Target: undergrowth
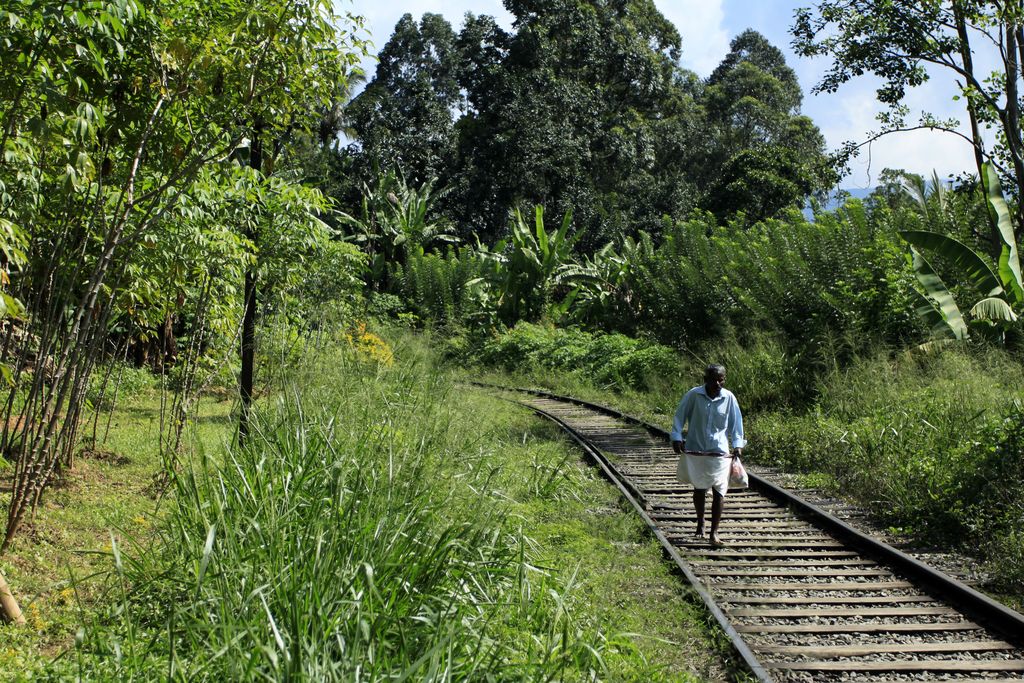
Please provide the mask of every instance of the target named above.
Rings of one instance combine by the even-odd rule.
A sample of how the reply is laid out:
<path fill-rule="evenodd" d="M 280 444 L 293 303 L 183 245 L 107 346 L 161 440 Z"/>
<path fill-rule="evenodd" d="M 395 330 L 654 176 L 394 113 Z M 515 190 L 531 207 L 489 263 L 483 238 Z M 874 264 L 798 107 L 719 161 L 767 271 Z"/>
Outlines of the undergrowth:
<path fill-rule="evenodd" d="M 987 562 L 992 590 L 1024 597 L 1024 535 L 1024 444 L 1020 443 L 1024 422 L 1024 365 L 1011 352 L 984 346 L 953 347 L 931 354 L 879 350 L 855 357 L 844 363 L 818 364 L 815 373 L 770 336 L 755 336 L 742 345 L 734 340 L 696 350 L 663 354 L 658 367 L 646 367 L 643 382 L 623 381 L 602 369 L 619 367 L 647 341 L 625 340 L 601 347 L 614 350 L 593 365 L 577 347 L 590 348 L 599 336 L 522 324 L 507 335 L 490 342 L 482 356 L 485 377 L 494 382 L 546 386 L 554 391 L 611 404 L 667 428 L 681 393 L 700 383 L 704 364 L 719 361 L 727 367 L 727 385 L 737 396 L 745 414 L 749 460 L 806 475 L 868 507 L 878 520 L 925 544 L 969 552 Z"/>
<path fill-rule="evenodd" d="M 546 427 L 498 401 L 456 390 L 420 345 L 402 345 L 389 365 L 340 343 L 307 358 L 283 388 L 259 404 L 251 439 L 244 448 L 202 449 L 183 461 L 170 493 L 173 504 L 148 547 L 114 538 L 108 554 L 111 573 L 100 611 L 86 620 L 73 646 L 40 675 L 56 678 L 208 680 L 687 680 L 721 676 L 720 652 L 676 577 L 670 576 L 655 544 L 642 536 L 640 524 L 617 506 L 615 493 L 596 479 Z"/>

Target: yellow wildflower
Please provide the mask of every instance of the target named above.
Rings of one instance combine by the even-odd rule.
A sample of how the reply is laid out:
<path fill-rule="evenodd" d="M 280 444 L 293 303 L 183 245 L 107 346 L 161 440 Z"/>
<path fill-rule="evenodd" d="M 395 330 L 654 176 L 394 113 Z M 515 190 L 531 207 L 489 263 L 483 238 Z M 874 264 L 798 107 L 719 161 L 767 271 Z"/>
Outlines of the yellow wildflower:
<path fill-rule="evenodd" d="M 364 361 L 374 363 L 378 365 L 389 366 L 393 365 L 394 359 L 393 351 L 388 343 L 379 336 L 367 330 L 365 322 L 359 322 L 353 332 L 344 334 L 349 345 L 354 351 L 357 357 Z"/>

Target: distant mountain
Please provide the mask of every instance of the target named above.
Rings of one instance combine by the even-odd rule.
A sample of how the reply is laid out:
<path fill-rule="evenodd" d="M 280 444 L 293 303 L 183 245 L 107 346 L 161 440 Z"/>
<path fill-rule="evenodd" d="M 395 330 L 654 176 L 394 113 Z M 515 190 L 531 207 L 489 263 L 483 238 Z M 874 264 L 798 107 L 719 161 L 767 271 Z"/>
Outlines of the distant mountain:
<path fill-rule="evenodd" d="M 848 193 L 850 197 L 861 199 L 866 199 L 877 188 L 840 188 L 840 191 Z M 826 209 L 831 210 L 841 206 L 842 202 L 837 200 L 835 195 L 830 195 L 829 199 L 825 206 Z"/>
<path fill-rule="evenodd" d="M 864 200 L 877 188 L 840 188 L 840 191 L 847 193 L 850 197 Z M 845 200 L 845 195 L 842 200 L 838 199 L 835 193 L 832 193 L 822 207 L 826 211 L 831 211 L 840 207 Z M 809 220 L 813 220 L 813 214 L 808 206 L 803 209 L 804 216 Z"/>

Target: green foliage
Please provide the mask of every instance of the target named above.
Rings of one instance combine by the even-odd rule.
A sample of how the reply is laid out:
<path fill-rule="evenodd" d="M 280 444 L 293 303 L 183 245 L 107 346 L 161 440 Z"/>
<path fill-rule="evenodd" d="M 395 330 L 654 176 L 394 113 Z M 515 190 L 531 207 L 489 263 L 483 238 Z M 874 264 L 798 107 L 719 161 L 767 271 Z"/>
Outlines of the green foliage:
<path fill-rule="evenodd" d="M 837 179 L 824 152 L 824 138 L 810 119 L 799 115 L 802 93 L 795 73 L 786 63 L 782 53 L 757 32 L 747 29 L 732 41 L 730 51 L 709 78 L 704 96 L 708 130 L 712 137 L 708 144 L 707 159 L 701 170 L 707 179 L 709 190 L 701 205 L 723 221 L 741 212 L 750 224 L 779 215 L 783 210 L 800 204 L 808 195 L 828 190 Z"/>
<path fill-rule="evenodd" d="M 471 250 L 463 248 L 457 251 L 450 249 L 446 255 L 431 253 L 410 255 L 404 268 L 400 265 L 394 266 L 389 277 L 390 287 L 419 319 L 441 325 L 460 324 L 466 322 L 482 323 L 492 316 L 489 293 L 485 288 L 483 263 Z"/>
<path fill-rule="evenodd" d="M 647 232 L 641 232 L 636 240 L 630 237 L 624 238 L 617 253 L 613 243 L 609 243 L 589 257 L 575 270 L 576 290 L 568 314 L 573 321 L 598 327 L 618 320 L 619 330 L 626 332 L 636 331 L 628 325 L 637 319 L 637 303 L 634 289 L 637 269 L 644 263 L 652 260 L 654 251 L 653 240 Z"/>
<path fill-rule="evenodd" d="M 912 245 L 913 263 L 918 280 L 924 290 L 924 305 L 918 309 L 919 314 L 930 323 L 933 339 L 948 339 L 965 340 L 969 335 L 969 325 L 982 333 L 1002 340 L 1004 331 L 1017 321 L 1019 312 L 1024 306 L 1024 289 L 1011 214 L 1001 191 L 997 172 L 987 163 L 983 168 L 986 199 L 992 224 L 1001 241 L 1001 249 L 997 268 L 990 265 L 985 258 L 954 237 L 933 231 L 902 231 L 901 236 Z M 980 299 L 969 308 L 970 320 L 966 320 L 948 287 L 918 249 L 926 249 L 937 254 L 960 281 L 968 283 Z"/>
<path fill-rule="evenodd" d="M 131 400 L 156 387 L 157 380 L 148 368 L 138 368 L 122 362 L 114 362 L 105 368 L 101 368 L 90 377 L 90 383 L 86 393 L 86 400 L 96 409 L 110 409 L 120 400 Z"/>
<path fill-rule="evenodd" d="M 426 13 L 418 23 L 409 15 L 402 18 L 382 51 L 378 74 L 354 104 L 358 142 L 349 151 L 362 181 L 378 171 L 401 170 L 419 181 L 436 176 L 451 193 L 443 202 L 443 212 L 462 228 L 461 237 L 490 243 L 502 237 L 509 205 L 542 203 L 560 215 L 572 208 L 592 245 L 692 204 L 694 179 L 685 177 L 684 168 L 693 159 L 698 126 L 691 93 L 697 78 L 678 69 L 679 34 L 649 0 L 632 0 L 622 5 L 562 0 L 547 7 L 516 3 L 509 9 L 517 19 L 514 32 L 505 31 L 492 17 L 468 15 L 458 37 L 440 16 Z"/>
<path fill-rule="evenodd" d="M 1016 360 L 993 348 L 982 352 L 951 348 L 933 355 L 907 354 L 893 358 L 883 353 L 858 359 L 846 368 L 820 377 L 815 408 L 802 415 L 777 414 L 759 415 L 750 423 L 750 454 L 763 462 L 799 471 L 820 472 L 835 478 L 839 489 L 870 507 L 878 518 L 930 542 L 972 549 L 991 559 L 999 572 L 998 583 L 1021 590 L 1020 573 L 998 558 L 1002 552 L 1021 553 L 1013 538 L 1024 514 L 1020 441 L 1024 432 L 1020 390 L 1024 370 Z"/>
<path fill-rule="evenodd" d="M 539 319 L 544 315 L 585 324 L 589 329 L 651 335 L 661 343 L 677 349 L 708 348 L 715 357 L 726 342 L 738 341 L 744 349 L 769 348 L 765 353 L 737 353 L 736 364 L 765 363 L 755 374 L 762 376 L 763 401 L 777 400 L 788 406 L 802 401 L 789 376 L 796 367 L 806 372 L 826 370 L 881 340 L 895 345 L 920 335 L 920 323 L 912 314 L 912 274 L 897 233 L 908 216 L 881 210 L 869 214 L 859 202 L 852 202 L 839 212 L 819 215 L 813 222 L 794 212 L 782 220 L 765 221 L 749 228 L 737 224 L 719 228 L 708 215 L 665 228 L 663 244 L 656 246 L 648 235 L 623 240 L 617 251 L 612 244 L 579 262 L 571 254 L 566 220 L 553 235 L 544 226 L 542 212 L 537 212 L 532 230 L 517 212 L 509 241 L 492 249 L 449 251 L 446 256 L 424 255 L 393 271 L 396 289 L 420 318 L 437 322 L 486 326 L 496 318 L 506 325 Z"/>
<path fill-rule="evenodd" d="M 69 465 L 91 373 L 106 351 L 150 336 L 158 325 L 166 341 L 180 322 L 188 325 L 190 353 L 210 348 L 210 334 L 233 332 L 240 302 L 234 278 L 244 270 L 253 282 L 260 268 L 278 284 L 292 281 L 312 243 L 326 238 L 317 215 L 327 208 L 321 194 L 274 170 L 287 155 L 289 138 L 318 128 L 322 102 L 334 96 L 366 46 L 349 28 L 360 20 L 346 15 L 344 27 L 330 2 L 286 0 L 144 3 L 128 0 L 53 3 L 16 0 L 0 10 L 4 32 L 0 42 L 0 152 L 0 249 L 7 249 L 7 263 L 17 262 L 20 235 L 24 237 L 25 267 L 0 284 L 2 303 L 11 310 L 14 296 L 25 303 L 25 333 L 5 348 L 5 361 L 13 360 L 12 393 L 28 389 L 29 399 L 17 405 L 9 400 L 3 418 L 33 426 L 25 435 L 4 545 L 8 545 L 29 503 L 25 491 L 42 492 L 61 458 Z M 51 363 L 53 382 L 44 382 L 33 366 Z"/>
<path fill-rule="evenodd" d="M 465 107 L 457 78 L 458 55 L 455 43 L 456 36 L 450 25 L 440 14 L 425 13 L 418 24 L 410 14 L 403 15 L 377 56 L 377 63 L 372 81 L 346 108 L 346 115 L 351 121 L 351 138 L 360 140 L 360 149 L 356 157 L 358 174 L 365 178 L 380 171 L 391 172 L 404 169 L 410 182 L 418 185 L 444 174 L 457 151 L 453 113 Z"/>
<path fill-rule="evenodd" d="M 974 525 L 970 532 L 992 539 L 993 543 L 986 549 L 991 559 L 1009 569 L 1002 577 L 1004 587 L 1019 591 L 1024 590 L 1024 576 L 1019 567 L 1015 570 L 1009 568 L 1024 554 L 1024 538 L 1019 534 L 1024 522 L 1024 463 L 1024 406 L 1019 396 L 1004 408 L 1001 415 L 990 416 L 984 427 L 971 443 L 964 459 L 971 465 L 965 474 L 960 495 L 966 502 L 965 521 Z M 999 554 L 1007 550 L 1013 554 L 1009 557 Z"/>
<path fill-rule="evenodd" d="M 408 184 L 403 176 L 393 171 L 378 176 L 375 182 L 363 184 L 360 208 L 357 216 L 342 212 L 339 214 L 342 225 L 352 230 L 352 239 L 365 246 L 370 258 L 370 283 L 375 286 L 385 284 L 389 267 L 403 263 L 411 256 L 424 254 L 424 248 L 457 241 L 446 222 L 437 219 L 431 215 L 431 206 L 436 198 L 433 178 L 418 187 Z"/>
<path fill-rule="evenodd" d="M 304 267 L 291 278 L 290 286 L 280 293 L 281 307 L 295 323 L 307 326 L 317 326 L 342 323 L 351 320 L 363 306 L 363 279 L 368 260 L 366 254 L 351 243 L 327 239 L 316 242 L 302 263 Z"/>
<path fill-rule="evenodd" d="M 886 134 L 919 126 L 963 136 L 960 122 L 954 118 L 941 120 L 928 111 L 921 111 L 918 122 L 908 121 L 907 91 L 935 78 L 944 80 L 964 105 L 970 125 L 969 141 L 973 143 L 978 173 L 985 176 L 984 162 L 998 167 L 1005 178 L 1010 178 L 1014 196 L 1024 197 L 1024 149 L 1021 127 L 1021 103 L 1016 94 L 1022 87 L 1021 53 L 1018 49 L 1021 23 L 1019 7 L 959 0 L 944 0 L 925 3 L 903 0 L 880 3 L 869 0 L 825 0 L 797 11 L 793 28 L 795 50 L 803 57 L 828 57 L 832 63 L 813 91 L 835 93 L 842 85 L 862 75 L 872 74 L 881 80 L 876 92 L 878 101 L 889 108 L 880 117 L 882 128 L 859 144 L 849 143 L 841 155 L 846 160 L 863 146 Z M 1022 215 L 1018 206 L 1018 223 Z"/>
<path fill-rule="evenodd" d="M 516 19 L 514 32 L 504 32 L 491 17 L 469 17 L 459 37 L 463 62 L 460 84 L 467 91 L 468 112 L 458 123 L 459 151 L 453 175 L 452 213 L 458 222 L 485 231 L 481 238 L 489 241 L 501 236 L 507 207 L 517 203 L 541 203 L 560 215 L 572 209 L 591 248 L 665 213 L 692 204 L 689 182 L 681 179 L 681 167 L 691 156 L 693 104 L 686 89 L 690 83 L 675 64 L 680 48 L 679 34 L 649 0 L 632 0 L 622 3 L 596 3 L 583 0 L 558 0 L 545 6 L 514 1 L 508 8 Z"/>
<path fill-rule="evenodd" d="M 580 547 L 621 558 L 619 543 L 636 538 L 636 521 L 613 510 L 614 490 L 589 491 L 596 475 L 576 466 L 544 425 L 492 399 L 466 404 L 419 350 L 406 348 L 392 369 L 371 369 L 333 351 L 312 357 L 283 392 L 263 406 L 247 449 L 196 457 L 175 477 L 173 504 L 152 548 L 139 544 L 126 551 L 117 538 L 109 551 L 111 602 L 84 626 L 71 653 L 52 664 L 51 675 L 106 680 L 163 675 L 172 669 L 179 678 L 301 678 L 341 681 L 355 677 L 420 679 L 442 669 L 458 680 L 573 680 L 592 677 L 677 681 L 677 647 L 654 646 L 618 630 L 628 623 L 643 623 L 645 633 L 663 634 L 667 624 L 633 610 L 621 615 L 609 600 L 589 597 L 590 581 L 637 585 L 638 571 L 646 581 L 659 581 L 660 553 L 646 546 L 610 574 L 587 557 L 587 583 L 576 570 Z M 550 513 L 560 502 L 572 505 L 552 526 Z M 595 526 L 591 507 L 599 505 L 609 510 Z"/>
<path fill-rule="evenodd" d="M 557 285 L 570 281 L 577 271 L 571 267 L 569 262 L 573 246 L 580 237 L 580 233 L 569 234 L 572 217 L 572 211 L 566 212 L 558 229 L 549 234 L 544 221 L 544 207 L 538 204 L 534 209 L 534 219 L 532 228 L 524 219 L 518 207 L 513 210 L 510 226 L 510 239 L 500 241 L 490 250 L 481 247 L 479 253 L 485 264 L 485 277 L 489 284 L 498 318 L 505 324 L 511 326 L 520 320 L 535 321 L 545 312 Z"/>
<path fill-rule="evenodd" d="M 479 355 L 479 360 L 488 365 L 501 368 L 509 372 L 534 370 L 542 373 L 550 369 L 578 376 L 597 386 L 620 389 L 643 389 L 658 378 L 679 375 L 680 361 L 678 355 L 667 347 L 637 340 L 618 334 L 592 334 L 570 328 L 564 329 L 525 323 L 520 323 L 509 331 L 485 343 Z"/>
<path fill-rule="evenodd" d="M 726 340 L 735 335 L 742 340 L 757 331 L 775 331 L 805 367 L 819 367 L 882 338 L 893 343 L 916 335 L 918 323 L 909 313 L 911 275 L 890 217 L 868 215 L 861 204 L 853 202 L 834 214 L 819 215 L 813 223 L 795 212 L 783 220 L 766 221 L 748 229 L 735 225 L 718 229 L 708 217 L 672 226 L 662 246 L 632 267 L 637 274 L 631 293 L 639 328 L 653 333 L 660 342 L 679 347 Z"/>
<path fill-rule="evenodd" d="M 679 67 L 680 34 L 650 0 L 629 0 L 620 4 L 585 0 L 559 0 L 545 4 L 514 2 L 507 9 L 515 18 L 513 31 L 504 30 L 493 17 L 468 15 L 458 36 L 439 14 L 403 15 L 381 52 L 376 77 L 350 107 L 357 142 L 345 152 L 355 177 L 366 183 L 379 174 L 400 171 L 418 183 L 436 177 L 447 193 L 437 209 L 460 226 L 460 237 L 490 242 L 503 237 L 507 208 L 519 204 L 543 204 L 560 215 L 572 209 L 583 230 L 583 246 L 591 253 L 603 244 L 655 229 L 664 215 L 679 221 L 699 205 L 724 219 L 742 212 L 751 223 L 800 204 L 809 193 L 826 191 L 836 180 L 819 129 L 799 111 L 802 97 L 798 80 L 779 50 L 752 29 L 734 38 L 731 51 L 706 82 Z M 349 190 L 342 202 L 354 205 L 359 199 Z"/>
<path fill-rule="evenodd" d="M 410 304 L 395 294 L 371 292 L 368 297 L 366 308 L 367 314 L 375 318 L 383 320 L 397 318 L 401 315 L 408 313 L 407 307 Z"/>

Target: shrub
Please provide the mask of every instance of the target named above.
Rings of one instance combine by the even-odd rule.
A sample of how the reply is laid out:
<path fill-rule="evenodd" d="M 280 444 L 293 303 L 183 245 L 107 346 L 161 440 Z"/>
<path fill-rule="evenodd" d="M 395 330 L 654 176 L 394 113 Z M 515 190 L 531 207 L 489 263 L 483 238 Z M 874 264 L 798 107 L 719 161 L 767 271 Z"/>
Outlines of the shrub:
<path fill-rule="evenodd" d="M 485 302 L 473 283 L 484 275 L 481 261 L 468 249 L 457 250 L 451 249 L 444 255 L 431 253 L 410 255 L 404 266 L 394 266 L 389 277 L 391 291 L 402 299 L 406 304 L 420 319 L 437 324 L 459 324 L 478 318 L 483 311 Z"/>
<path fill-rule="evenodd" d="M 130 364 L 118 361 L 114 361 L 105 367 L 100 367 L 91 374 L 86 392 L 86 400 L 91 403 L 94 408 L 101 410 L 109 410 L 116 401 L 135 397 L 147 390 L 155 387 L 158 380 L 147 367 L 138 368 Z"/>
<path fill-rule="evenodd" d="M 933 355 L 906 354 L 894 357 L 880 352 L 857 360 L 846 369 L 836 369 L 821 378 L 816 408 L 800 415 L 773 413 L 758 416 L 750 425 L 751 455 L 760 461 L 799 471 L 823 472 L 834 477 L 840 489 L 870 508 L 879 519 L 926 541 L 946 546 L 964 546 L 989 558 L 996 585 L 1014 591 L 1024 586 L 1022 574 L 1013 560 L 1024 555 L 1020 530 L 1024 523 L 1024 409 L 1019 401 L 1022 367 L 1006 353 L 991 349 L 972 350 L 960 348 Z"/>
<path fill-rule="evenodd" d="M 596 380 L 600 383 L 622 388 L 641 389 L 648 388 L 651 377 L 676 375 L 680 367 L 678 355 L 669 348 L 659 345 L 650 345 L 625 351 L 608 359 L 605 364 L 597 366 Z"/>
<path fill-rule="evenodd" d="M 634 339 L 618 334 L 593 334 L 571 328 L 563 329 L 526 323 L 521 323 L 506 333 L 493 338 L 485 344 L 479 356 L 480 362 L 511 372 L 529 372 L 533 370 L 556 370 L 574 375 L 590 383 L 618 390 L 629 389 L 648 389 L 654 377 L 677 376 L 681 366 L 678 354 L 670 348 L 654 343 Z"/>
<path fill-rule="evenodd" d="M 780 220 L 765 221 L 749 228 L 741 225 L 717 226 L 712 217 L 701 217 L 667 228 L 663 244 L 651 252 L 637 250 L 628 281 L 620 286 L 631 295 L 630 308 L 638 312 L 637 321 L 603 320 L 607 330 L 639 329 L 653 335 L 660 342 L 678 347 L 720 342 L 735 335 L 741 339 L 764 330 L 776 333 L 806 367 L 838 357 L 844 361 L 874 342 L 897 343 L 920 336 L 924 330 L 913 312 L 913 273 L 906 261 L 906 246 L 898 236 L 902 215 L 880 212 L 871 215 L 856 200 L 837 212 L 817 216 L 813 223 L 796 212 Z"/>
<path fill-rule="evenodd" d="M 846 439 L 847 431 L 839 424 L 818 413 L 795 415 L 776 413 L 767 413 L 748 421 L 746 428 L 750 442 L 749 448 L 750 457 L 760 463 L 797 471 L 811 472 L 823 470 L 833 471 L 832 463 L 844 461 L 844 453 L 848 453 L 850 445 Z"/>
<path fill-rule="evenodd" d="M 402 313 L 407 312 L 406 303 L 398 296 L 388 293 L 372 293 L 369 297 L 366 307 L 366 311 L 369 316 L 379 319 L 397 318 Z"/>

